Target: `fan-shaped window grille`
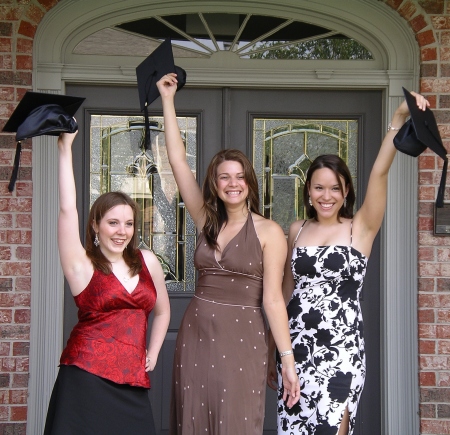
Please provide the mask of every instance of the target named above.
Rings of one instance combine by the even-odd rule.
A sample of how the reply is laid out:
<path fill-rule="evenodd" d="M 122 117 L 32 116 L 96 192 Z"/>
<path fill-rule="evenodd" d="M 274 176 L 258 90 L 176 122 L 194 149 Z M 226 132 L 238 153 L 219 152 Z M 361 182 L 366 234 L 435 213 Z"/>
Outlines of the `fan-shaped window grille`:
<path fill-rule="evenodd" d="M 111 55 L 147 55 L 156 48 L 164 38 L 171 37 L 175 57 L 206 58 L 219 51 L 230 51 L 235 53 L 242 59 L 274 59 L 285 60 L 289 59 L 312 60 L 369 60 L 374 58 L 371 53 L 357 41 L 335 30 L 296 20 L 262 15 L 219 13 L 197 13 L 152 17 L 123 23 L 111 28 L 100 30 L 81 41 L 74 50 L 74 54 Z"/>

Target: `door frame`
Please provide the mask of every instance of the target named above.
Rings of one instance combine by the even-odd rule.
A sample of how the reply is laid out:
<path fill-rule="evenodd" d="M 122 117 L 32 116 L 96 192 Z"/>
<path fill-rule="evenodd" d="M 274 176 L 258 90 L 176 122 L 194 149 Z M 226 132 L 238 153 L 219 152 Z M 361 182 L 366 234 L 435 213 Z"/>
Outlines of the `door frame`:
<path fill-rule="evenodd" d="M 378 55 L 373 65 L 356 63 L 351 70 L 346 62 L 310 61 L 286 64 L 280 69 L 280 61 L 267 61 L 263 68 L 257 68 L 254 63 L 243 64 L 221 52 L 213 56 L 210 63 L 199 66 L 184 60 L 177 63 L 188 71 L 188 86 L 218 86 L 284 88 L 381 89 L 385 94 L 383 131 L 403 97 L 401 86 L 411 89 L 417 89 L 419 73 L 419 48 L 405 21 L 383 3 L 370 0 L 347 0 L 338 4 L 333 0 L 318 0 L 313 3 L 307 0 L 261 0 L 258 4 L 258 14 L 284 15 L 339 28 L 364 43 Z M 418 164 L 405 155 L 397 155 L 390 173 L 387 210 L 381 233 L 382 265 L 381 311 L 382 343 L 380 351 L 383 385 L 382 413 L 386 434 L 406 433 L 419 434 L 417 306 L 417 210 Z M 89 0 L 62 0 L 46 14 L 37 30 L 33 52 L 34 69 L 32 90 L 58 94 L 65 93 L 65 83 L 117 83 L 136 86 L 134 67 L 143 59 L 127 58 L 121 60 L 97 58 L 95 65 L 72 53 L 72 49 L 79 40 L 98 29 L 124 20 L 151 14 L 186 13 L 198 11 L 248 13 L 255 9 L 255 3 L 249 0 L 212 2 L 197 0 L 134 0 L 122 1 L 100 0 L 93 2 Z M 55 230 L 58 212 L 57 173 L 57 150 L 54 137 L 33 138 L 33 186 L 31 292 L 30 375 L 27 434 L 37 433 L 42 428 L 62 346 L 63 284 L 64 280 L 58 256 Z"/>

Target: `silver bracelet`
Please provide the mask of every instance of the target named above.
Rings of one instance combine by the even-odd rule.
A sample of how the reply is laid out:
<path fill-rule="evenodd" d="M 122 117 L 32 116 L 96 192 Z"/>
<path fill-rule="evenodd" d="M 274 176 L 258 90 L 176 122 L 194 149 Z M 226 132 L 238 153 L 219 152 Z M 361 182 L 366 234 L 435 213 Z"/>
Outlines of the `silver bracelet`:
<path fill-rule="evenodd" d="M 282 357 L 293 354 L 293 350 L 289 350 L 287 351 L 281 352 L 279 353 L 280 357 Z"/>
<path fill-rule="evenodd" d="M 399 128 L 393 127 L 391 123 L 389 123 L 388 126 L 387 131 L 389 132 L 391 130 L 398 131 L 401 129 Z"/>

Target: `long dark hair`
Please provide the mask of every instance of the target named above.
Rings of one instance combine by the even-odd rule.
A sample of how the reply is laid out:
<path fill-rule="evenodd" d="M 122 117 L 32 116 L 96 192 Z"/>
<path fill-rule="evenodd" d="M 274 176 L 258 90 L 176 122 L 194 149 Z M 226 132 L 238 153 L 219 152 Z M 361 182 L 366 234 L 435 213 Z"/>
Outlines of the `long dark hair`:
<path fill-rule="evenodd" d="M 351 174 L 346 164 L 339 156 L 331 154 L 319 156 L 313 161 L 307 172 L 306 180 L 303 191 L 303 199 L 307 215 L 309 218 L 313 218 L 317 220 L 317 213 L 313 206 L 309 205 L 309 189 L 313 173 L 318 169 L 327 168 L 334 172 L 338 181 L 340 190 L 343 196 L 345 196 L 345 189 L 348 188 L 348 193 L 346 197 L 346 206 L 343 205 L 338 212 L 338 220 L 340 217 L 347 218 L 353 218 L 353 209 L 355 201 L 355 194 Z M 342 184 L 342 179 L 343 177 L 345 185 Z"/>
<path fill-rule="evenodd" d="M 129 266 L 132 277 L 137 274 L 142 270 L 142 264 L 136 248 L 137 237 L 136 234 L 136 227 L 139 210 L 138 204 L 126 194 L 122 192 L 108 192 L 98 197 L 90 209 L 86 231 L 86 252 L 88 257 L 92 262 L 95 269 L 101 271 L 106 274 L 110 274 L 112 270 L 110 261 L 105 257 L 100 248 L 94 245 L 95 233 L 93 226 L 94 221 L 98 226 L 106 213 L 112 208 L 118 205 L 129 205 L 133 211 L 133 225 L 134 229 L 133 236 L 123 252 L 123 256 L 126 263 Z"/>
<path fill-rule="evenodd" d="M 227 149 L 221 151 L 214 156 L 209 165 L 203 186 L 203 196 L 205 216 L 205 224 L 203 229 L 208 245 L 214 249 L 218 249 L 217 238 L 219 233 L 224 223 L 228 223 L 228 217 L 224 203 L 218 196 L 217 189 L 217 169 L 219 165 L 225 161 L 236 161 L 242 165 L 244 174 L 244 179 L 248 187 L 248 197 L 251 212 L 255 213 L 260 215 L 259 208 L 259 202 L 258 183 L 254 169 L 248 158 L 240 151 L 236 149 Z"/>

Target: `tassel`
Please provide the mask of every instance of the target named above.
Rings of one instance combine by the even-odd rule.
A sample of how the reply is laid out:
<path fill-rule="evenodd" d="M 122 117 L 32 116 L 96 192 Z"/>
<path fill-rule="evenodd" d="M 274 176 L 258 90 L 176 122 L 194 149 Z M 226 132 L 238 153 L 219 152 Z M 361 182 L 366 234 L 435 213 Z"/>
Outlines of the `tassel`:
<path fill-rule="evenodd" d="M 17 179 L 19 168 L 21 152 L 21 143 L 19 140 L 17 143 L 16 149 L 16 153 L 15 155 L 13 169 L 12 173 L 8 187 L 9 192 L 12 192 L 14 189 L 15 183 Z"/>
<path fill-rule="evenodd" d="M 441 208 L 444 206 L 444 199 L 446 183 L 446 179 L 448 164 L 448 158 L 445 158 L 442 172 L 441 179 L 438 191 L 438 193 L 436 201 L 436 207 Z"/>

